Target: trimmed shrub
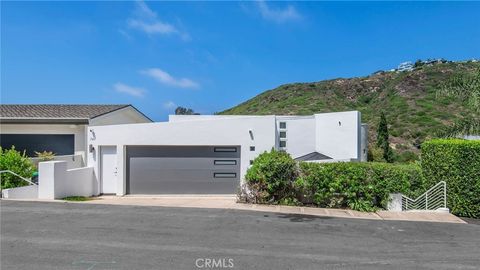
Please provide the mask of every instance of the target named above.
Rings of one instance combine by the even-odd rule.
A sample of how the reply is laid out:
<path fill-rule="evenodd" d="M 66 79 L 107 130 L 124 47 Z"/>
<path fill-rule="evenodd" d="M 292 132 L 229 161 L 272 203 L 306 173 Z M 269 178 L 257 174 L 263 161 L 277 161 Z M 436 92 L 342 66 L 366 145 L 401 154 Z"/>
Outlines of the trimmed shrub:
<path fill-rule="evenodd" d="M 417 164 L 407 165 L 397 165 L 381 163 L 300 163 L 301 176 L 296 183 L 297 188 L 302 186 L 303 202 L 314 204 L 320 207 L 348 208 L 361 211 L 374 211 L 379 208 L 385 208 L 388 203 L 390 193 L 399 192 L 413 196 L 424 191 L 424 181 L 422 176 L 421 169 Z M 415 189 L 415 193 L 410 191 Z"/>
<path fill-rule="evenodd" d="M 272 149 L 270 152 L 265 152 L 259 155 L 254 161 L 252 165 L 247 171 L 245 178 L 247 186 L 243 187 L 239 195 L 240 200 L 258 203 L 273 203 L 296 204 L 294 181 L 296 179 L 298 170 L 297 168 L 297 164 L 288 153 L 280 151 L 276 151 Z"/>
<path fill-rule="evenodd" d="M 447 184 L 447 207 L 449 207 L 452 213 L 459 216 L 480 218 L 480 141 L 471 141 L 459 139 L 433 139 L 422 144 L 422 151 L 421 160 L 423 172 L 429 186 L 432 186 L 440 181 L 445 181 Z"/>
<path fill-rule="evenodd" d="M 9 170 L 25 178 L 31 178 L 35 170 L 34 166 L 28 157 L 26 156 L 25 151 L 23 153 L 16 151 L 13 145 L 11 149 L 2 149 L 0 146 L 0 170 Z M 28 183 L 20 178 L 14 175 L 7 173 L 2 173 L 1 178 L 1 188 L 4 189 L 28 185 Z"/>

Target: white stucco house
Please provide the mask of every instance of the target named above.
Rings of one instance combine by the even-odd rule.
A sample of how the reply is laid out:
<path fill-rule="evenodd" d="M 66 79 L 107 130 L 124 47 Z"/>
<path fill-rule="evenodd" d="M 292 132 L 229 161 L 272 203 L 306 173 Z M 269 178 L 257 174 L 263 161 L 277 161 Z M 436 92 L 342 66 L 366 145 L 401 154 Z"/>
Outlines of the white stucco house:
<path fill-rule="evenodd" d="M 287 151 L 295 160 L 312 162 L 355 161 L 366 161 L 367 147 L 367 137 L 366 126 L 361 124 L 361 114 L 357 111 L 324 113 L 307 116 L 277 116 L 273 115 L 259 116 L 189 115 L 181 116 L 172 114 L 167 122 L 150 122 L 146 117 L 144 122 L 120 123 L 105 125 L 85 124 L 82 151 L 86 151 L 86 168 L 68 169 L 65 162 L 40 162 L 40 177 L 38 195 L 42 198 L 59 198 L 71 195 L 86 195 L 115 194 L 120 196 L 131 194 L 234 194 L 244 178 L 245 174 L 255 157 L 264 152 L 273 149 Z"/>
<path fill-rule="evenodd" d="M 50 151 L 54 152 L 58 159 L 76 159 L 73 163 L 78 166 L 82 166 L 86 165 L 87 142 L 87 126 L 94 126 L 137 123 L 148 123 L 153 121 L 151 120 L 131 105 L 56 105 L 52 104 L 34 105 L 8 105 L 2 104 L 0 107 L 0 141 L 1 147 L 9 149 L 13 144 L 17 150 L 24 151 L 25 149 L 27 155 L 31 157 L 35 157 L 35 152 Z M 70 161 L 69 165 L 73 165 Z"/>

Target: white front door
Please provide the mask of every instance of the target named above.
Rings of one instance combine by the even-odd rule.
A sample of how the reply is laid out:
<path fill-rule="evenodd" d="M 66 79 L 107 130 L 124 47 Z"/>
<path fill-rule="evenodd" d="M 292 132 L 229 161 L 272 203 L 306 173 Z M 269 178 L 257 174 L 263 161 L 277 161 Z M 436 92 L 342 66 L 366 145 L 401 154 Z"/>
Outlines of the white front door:
<path fill-rule="evenodd" d="M 118 170 L 117 165 L 117 157 L 116 146 L 101 146 L 101 193 L 106 194 L 117 194 L 117 174 Z"/>

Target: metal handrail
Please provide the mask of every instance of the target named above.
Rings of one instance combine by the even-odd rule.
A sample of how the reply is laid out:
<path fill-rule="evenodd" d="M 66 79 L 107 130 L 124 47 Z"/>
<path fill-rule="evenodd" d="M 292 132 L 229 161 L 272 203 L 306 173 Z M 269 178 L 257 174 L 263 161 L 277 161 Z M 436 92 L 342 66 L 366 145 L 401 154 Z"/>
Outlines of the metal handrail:
<path fill-rule="evenodd" d="M 446 188 L 446 181 L 440 181 L 435 185 L 419 196 L 415 199 L 412 199 L 402 194 L 402 211 L 411 210 L 435 210 L 439 208 L 446 208 L 447 203 Z"/>
<path fill-rule="evenodd" d="M 16 176 L 29 183 L 32 185 L 37 185 L 37 184 L 32 182 L 31 179 L 28 179 L 21 176 L 12 171 L 8 170 L 2 170 L 1 172 L 0 170 L 0 174 L 3 173 L 9 173 Z"/>

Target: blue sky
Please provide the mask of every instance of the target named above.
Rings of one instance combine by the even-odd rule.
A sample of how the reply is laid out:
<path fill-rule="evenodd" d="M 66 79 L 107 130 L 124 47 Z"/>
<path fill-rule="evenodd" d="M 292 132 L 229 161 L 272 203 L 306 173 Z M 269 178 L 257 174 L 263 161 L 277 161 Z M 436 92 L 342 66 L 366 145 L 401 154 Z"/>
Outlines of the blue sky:
<path fill-rule="evenodd" d="M 451 60 L 480 58 L 480 3 L 475 2 L 185 2 L 9 2 L 1 1 L 1 103 L 70 103 L 74 104 L 131 103 L 155 120 L 164 120 L 178 106 L 190 107 L 203 114 L 224 110 L 267 90 L 285 83 L 318 81 L 326 79 L 367 75 L 377 70 L 394 68 L 402 61 L 441 57 Z"/>

